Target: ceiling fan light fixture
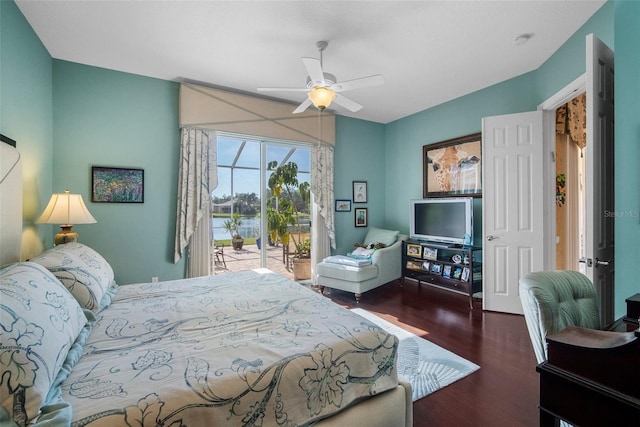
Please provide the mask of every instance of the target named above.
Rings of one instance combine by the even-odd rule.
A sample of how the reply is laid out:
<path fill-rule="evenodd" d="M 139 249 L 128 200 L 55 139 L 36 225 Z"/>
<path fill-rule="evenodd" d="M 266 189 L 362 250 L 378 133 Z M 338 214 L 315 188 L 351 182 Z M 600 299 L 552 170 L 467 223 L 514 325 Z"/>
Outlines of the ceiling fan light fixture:
<path fill-rule="evenodd" d="M 380 85 L 384 83 L 384 78 L 380 74 L 348 80 L 349 81 L 338 82 L 334 74 L 325 72 L 322 67 L 322 52 L 329 44 L 325 41 L 321 41 L 316 44 L 320 52 L 320 59 L 308 57 L 303 57 L 302 62 L 307 71 L 306 87 L 287 88 L 283 87 L 267 88 L 257 88 L 258 91 L 283 91 L 306 92 L 307 96 L 291 114 L 296 114 L 301 113 L 312 105 L 321 111 L 329 107 L 333 101 L 340 106 L 354 113 L 363 108 L 363 106 L 343 95 L 345 91 Z M 336 93 L 340 93 L 339 98 Z"/>
<path fill-rule="evenodd" d="M 334 99 L 336 95 L 334 91 L 326 87 L 316 86 L 311 91 L 307 93 L 308 97 L 316 108 L 323 110 L 328 107 Z"/>

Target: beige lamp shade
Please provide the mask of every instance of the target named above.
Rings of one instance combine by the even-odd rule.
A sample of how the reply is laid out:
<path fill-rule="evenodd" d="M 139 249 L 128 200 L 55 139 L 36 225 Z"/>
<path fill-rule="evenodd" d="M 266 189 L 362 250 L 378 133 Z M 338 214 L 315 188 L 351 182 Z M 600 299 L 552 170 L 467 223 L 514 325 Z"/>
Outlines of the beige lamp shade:
<path fill-rule="evenodd" d="M 307 94 L 309 98 L 312 102 L 315 107 L 321 110 L 323 110 L 328 107 L 334 99 L 336 95 L 334 91 L 328 88 L 324 87 L 316 86 L 309 92 Z"/>
<path fill-rule="evenodd" d="M 56 235 L 54 241 L 55 245 L 79 240 L 78 239 L 78 234 L 71 229 L 73 224 L 85 224 L 97 222 L 88 210 L 80 194 L 70 194 L 68 189 L 63 193 L 57 193 L 53 194 L 46 208 L 35 223 L 58 224 L 61 226 L 61 232 Z"/>

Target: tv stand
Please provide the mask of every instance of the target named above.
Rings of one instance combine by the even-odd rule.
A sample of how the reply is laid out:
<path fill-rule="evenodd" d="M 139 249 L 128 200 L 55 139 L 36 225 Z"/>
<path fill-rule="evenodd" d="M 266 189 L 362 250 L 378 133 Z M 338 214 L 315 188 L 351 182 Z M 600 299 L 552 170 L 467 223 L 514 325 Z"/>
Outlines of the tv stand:
<path fill-rule="evenodd" d="M 470 306 L 473 310 L 473 294 L 482 291 L 482 247 L 466 246 L 419 240 L 409 239 L 403 242 L 402 259 L 402 283 L 406 277 L 417 281 L 419 286 L 424 283 L 468 295 Z"/>

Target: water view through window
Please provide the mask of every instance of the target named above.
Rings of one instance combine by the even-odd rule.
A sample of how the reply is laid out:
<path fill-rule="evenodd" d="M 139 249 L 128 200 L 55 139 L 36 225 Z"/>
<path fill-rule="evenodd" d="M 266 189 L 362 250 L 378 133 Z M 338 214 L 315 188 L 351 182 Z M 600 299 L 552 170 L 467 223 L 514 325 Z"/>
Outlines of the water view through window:
<path fill-rule="evenodd" d="M 212 191 L 212 243 L 224 249 L 224 263 L 217 259 L 215 267 L 216 273 L 250 268 L 267 267 L 279 272 L 283 267 L 286 272 L 289 266 L 288 253 L 292 251 L 292 243 L 286 249 L 279 240 L 274 242 L 267 238 L 269 244 L 261 245 L 261 237 L 269 235 L 269 223 L 265 234 L 261 233 L 261 218 L 268 218 L 266 208 L 262 203 L 262 199 L 273 208 L 284 204 L 280 197 L 272 197 L 268 187 L 269 178 L 274 171 L 266 170 L 269 163 L 275 161 L 278 166 L 292 162 L 297 165 L 297 183 L 310 183 L 310 171 L 311 153 L 307 144 L 255 139 L 223 134 L 219 134 L 217 140 L 217 159 L 218 187 Z M 295 225 L 288 225 L 292 232 L 299 232 L 293 238 L 296 242 L 310 237 L 309 204 L 303 202 L 296 189 L 287 195 L 293 202 L 298 218 Z M 233 249 L 232 234 L 239 234 L 243 240 L 242 249 Z M 226 226 L 237 213 L 241 224 L 234 230 Z M 248 264 L 244 262 L 233 265 L 235 260 L 245 260 L 250 258 L 254 261 Z M 264 173 L 265 188 L 261 189 L 261 177 Z"/>

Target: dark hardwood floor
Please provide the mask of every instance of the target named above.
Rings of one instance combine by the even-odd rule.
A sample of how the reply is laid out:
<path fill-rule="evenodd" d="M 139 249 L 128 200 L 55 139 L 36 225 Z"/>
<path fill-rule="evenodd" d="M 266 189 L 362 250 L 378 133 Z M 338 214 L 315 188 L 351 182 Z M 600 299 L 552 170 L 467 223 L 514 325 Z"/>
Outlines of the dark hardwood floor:
<path fill-rule="evenodd" d="M 537 426 L 539 419 L 537 406 L 539 397 L 538 375 L 535 370 L 536 360 L 523 316 L 483 311 L 480 302 L 475 303 L 471 311 L 466 296 L 425 285 L 418 286 L 415 281 L 407 280 L 402 288 L 396 283 L 391 283 L 363 294 L 360 304 L 356 305 L 353 294 L 331 289 L 327 296 L 340 305 L 350 308 L 359 306 L 479 365 L 480 369 L 468 376 L 415 402 L 413 406 L 415 426 Z"/>

